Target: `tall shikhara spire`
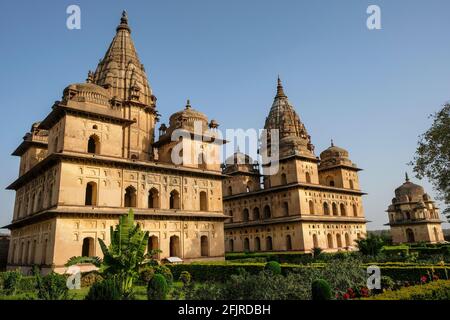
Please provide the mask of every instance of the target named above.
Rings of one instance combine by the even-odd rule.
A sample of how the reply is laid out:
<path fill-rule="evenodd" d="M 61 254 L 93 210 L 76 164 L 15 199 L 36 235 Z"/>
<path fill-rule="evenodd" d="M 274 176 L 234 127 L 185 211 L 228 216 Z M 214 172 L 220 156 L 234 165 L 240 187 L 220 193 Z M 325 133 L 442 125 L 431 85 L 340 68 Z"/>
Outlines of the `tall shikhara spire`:
<path fill-rule="evenodd" d="M 134 102 L 148 106 L 154 105 L 156 100 L 152 93 L 145 71 L 144 67 L 141 63 L 135 49 L 131 36 L 131 30 L 128 24 L 128 18 L 127 13 L 123 11 L 120 23 L 116 29 L 116 34 L 111 43 L 104 57 L 99 63 L 93 77 L 93 82 L 107 89 L 111 95 L 123 101 L 129 101 Z"/>

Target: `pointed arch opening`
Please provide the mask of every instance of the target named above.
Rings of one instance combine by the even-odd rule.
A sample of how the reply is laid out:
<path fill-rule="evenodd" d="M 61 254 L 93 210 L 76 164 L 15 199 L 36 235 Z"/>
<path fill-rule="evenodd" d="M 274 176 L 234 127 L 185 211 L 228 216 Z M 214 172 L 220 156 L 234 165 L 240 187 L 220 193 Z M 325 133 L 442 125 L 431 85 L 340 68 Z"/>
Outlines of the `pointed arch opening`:
<path fill-rule="evenodd" d="M 264 218 L 266 219 L 270 219 L 271 217 L 271 210 L 269 205 L 266 205 L 264 208 Z"/>
<path fill-rule="evenodd" d="M 287 177 L 285 173 L 282 173 L 281 176 L 281 185 L 286 185 L 287 183 Z"/>
<path fill-rule="evenodd" d="M 316 234 L 313 234 L 312 239 L 313 237 L 313 248 L 319 248 L 318 238 Z"/>
<path fill-rule="evenodd" d="M 231 239 L 229 241 L 229 251 L 232 252 L 234 251 L 234 241 L 235 240 Z"/>
<path fill-rule="evenodd" d="M 348 233 L 345 233 L 345 243 L 346 247 L 352 246 L 351 245 L 350 237 Z"/>
<path fill-rule="evenodd" d="M 201 237 L 201 255 L 202 257 L 206 257 L 209 256 L 209 244 L 208 237 L 204 235 L 202 236 Z"/>
<path fill-rule="evenodd" d="M 327 235 L 327 240 L 328 248 L 332 249 L 333 247 L 334 249 L 333 239 L 332 235 L 330 233 L 328 234 Z"/>
<path fill-rule="evenodd" d="M 289 216 L 289 206 L 288 202 L 284 202 L 282 206 L 283 211 L 283 215 L 285 216 Z"/>
<path fill-rule="evenodd" d="M 87 237 L 83 239 L 82 248 L 82 254 L 80 254 L 84 257 L 91 257 L 95 256 L 95 243 L 93 238 L 91 237 Z"/>
<path fill-rule="evenodd" d="M 159 238 L 155 235 L 153 235 L 149 237 L 148 242 L 148 252 L 150 252 L 153 250 L 158 250 L 160 249 L 159 244 Z M 155 259 L 159 259 L 159 252 L 151 256 Z"/>
<path fill-rule="evenodd" d="M 306 183 L 311 183 L 311 177 L 309 172 L 307 172 L 306 171 L 305 176 Z"/>
<path fill-rule="evenodd" d="M 273 249 L 272 237 L 271 236 L 267 236 L 269 237 L 266 237 L 266 251 L 272 251 Z"/>
<path fill-rule="evenodd" d="M 341 234 L 337 233 L 339 234 L 336 234 L 336 240 L 337 246 L 338 248 L 342 248 L 342 241 Z"/>
<path fill-rule="evenodd" d="M 89 137 L 87 145 L 87 152 L 93 154 L 99 154 L 100 152 L 100 140 L 98 136 L 94 134 Z"/>
<path fill-rule="evenodd" d="M 255 237 L 255 251 L 261 251 L 261 242 L 259 237 Z"/>
<path fill-rule="evenodd" d="M 338 208 L 336 204 L 336 203 L 333 202 L 332 205 L 332 212 L 334 216 L 338 216 Z"/>
<path fill-rule="evenodd" d="M 292 250 L 292 240 L 290 235 L 287 235 L 286 238 L 286 250 Z"/>
<path fill-rule="evenodd" d="M 352 206 L 353 214 L 356 218 L 358 215 L 358 210 L 356 204 L 353 204 Z"/>
<path fill-rule="evenodd" d="M 352 179 L 349 180 L 349 185 L 350 189 L 354 189 L 354 183 Z"/>
<path fill-rule="evenodd" d="M 242 216 L 242 220 L 245 222 L 249 221 L 249 211 L 246 207 L 243 211 Z"/>
<path fill-rule="evenodd" d="M 160 208 L 160 202 L 159 191 L 155 188 L 154 187 L 150 189 L 148 195 L 148 208 Z"/>
<path fill-rule="evenodd" d="M 136 194 L 136 190 L 133 186 L 129 186 L 125 189 L 124 202 L 125 207 L 132 207 L 132 208 L 136 207 L 136 198 L 137 198 Z"/>
<path fill-rule="evenodd" d="M 174 235 L 170 237 L 170 257 L 179 257 L 181 256 L 180 247 L 180 239 L 178 236 Z"/>
<path fill-rule="evenodd" d="M 327 202 L 324 202 L 323 205 L 323 209 L 324 215 L 330 215 L 330 211 L 329 206 Z"/>
<path fill-rule="evenodd" d="M 409 243 L 414 243 L 415 241 L 415 237 L 414 232 L 411 228 L 407 228 L 405 232 L 406 232 L 406 236 L 408 244 Z"/>
<path fill-rule="evenodd" d="M 346 208 L 344 204 L 342 202 L 340 205 L 340 210 L 341 216 L 347 216 Z"/>
<path fill-rule="evenodd" d="M 245 238 L 243 244 L 244 253 L 245 252 L 249 252 L 250 251 L 249 238 Z"/>
<path fill-rule="evenodd" d="M 230 186 L 228 186 L 228 196 L 231 196 L 233 194 L 232 191 L 232 187 Z"/>
<path fill-rule="evenodd" d="M 260 218 L 260 212 L 258 207 L 255 207 L 253 210 L 253 220 L 260 220 L 261 216 Z"/>
<path fill-rule="evenodd" d="M 91 181 L 86 184 L 85 195 L 85 205 L 88 206 L 96 206 L 97 204 L 97 183 L 92 181 Z"/>
<path fill-rule="evenodd" d="M 180 196 L 178 191 L 176 190 L 172 190 L 170 193 L 170 197 L 169 201 L 170 209 L 180 209 Z"/>

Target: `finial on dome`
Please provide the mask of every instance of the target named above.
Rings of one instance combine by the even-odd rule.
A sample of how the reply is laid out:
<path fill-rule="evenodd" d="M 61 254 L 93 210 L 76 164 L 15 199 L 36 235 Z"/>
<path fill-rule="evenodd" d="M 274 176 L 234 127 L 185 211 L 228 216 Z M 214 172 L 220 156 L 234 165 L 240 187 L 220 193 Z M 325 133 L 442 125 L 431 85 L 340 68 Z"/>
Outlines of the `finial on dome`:
<path fill-rule="evenodd" d="M 286 97 L 279 75 L 278 74 L 277 85 L 277 92 L 276 97 Z"/>
<path fill-rule="evenodd" d="M 332 138 L 331 141 L 331 147 L 334 147 L 334 142 Z"/>
<path fill-rule="evenodd" d="M 93 83 L 94 78 L 94 74 L 90 69 L 88 72 L 87 80 L 86 78 L 86 83 Z"/>
<path fill-rule="evenodd" d="M 121 23 L 124 24 L 128 24 L 128 16 L 126 11 L 124 10 L 123 10 L 121 18 Z"/>
<path fill-rule="evenodd" d="M 408 182 L 409 182 L 409 177 L 407 172 L 405 172 L 405 181 Z"/>
<path fill-rule="evenodd" d="M 123 9 L 122 15 L 120 21 L 120 23 L 116 30 L 117 31 L 124 29 L 125 30 L 129 30 L 127 31 L 131 32 L 131 30 L 128 25 L 128 16 L 126 11 L 124 10 Z"/>
<path fill-rule="evenodd" d="M 191 108 L 190 101 L 188 98 L 187 101 L 185 109 L 190 109 Z"/>

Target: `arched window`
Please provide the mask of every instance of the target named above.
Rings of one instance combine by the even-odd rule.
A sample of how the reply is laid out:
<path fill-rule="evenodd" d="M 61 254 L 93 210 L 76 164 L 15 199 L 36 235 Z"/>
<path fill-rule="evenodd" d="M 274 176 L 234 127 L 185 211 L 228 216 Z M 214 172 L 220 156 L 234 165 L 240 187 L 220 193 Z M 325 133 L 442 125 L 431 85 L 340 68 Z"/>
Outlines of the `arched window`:
<path fill-rule="evenodd" d="M 292 236 L 288 235 L 286 237 L 286 250 L 292 250 L 292 242 L 291 237 Z"/>
<path fill-rule="evenodd" d="M 345 233 L 345 242 L 347 247 L 351 246 L 351 244 L 350 237 L 348 233 Z"/>
<path fill-rule="evenodd" d="M 259 237 L 255 237 L 255 251 L 261 251 L 261 244 L 260 239 Z"/>
<path fill-rule="evenodd" d="M 271 210 L 269 206 L 270 205 L 266 205 L 264 208 L 264 218 L 267 219 L 271 218 Z"/>
<path fill-rule="evenodd" d="M 338 209 L 336 203 L 332 203 L 332 211 L 334 216 L 338 216 Z"/>
<path fill-rule="evenodd" d="M 246 191 L 247 193 L 252 191 L 253 190 L 252 186 L 252 182 L 250 180 L 248 183 L 247 181 Z"/>
<path fill-rule="evenodd" d="M 309 202 L 309 211 L 311 215 L 315 214 L 314 202 L 311 200 Z"/>
<path fill-rule="evenodd" d="M 272 242 L 272 238 L 273 237 L 270 236 L 266 237 L 266 251 L 270 251 L 273 250 Z"/>
<path fill-rule="evenodd" d="M 242 216 L 242 220 L 245 222 L 249 221 L 249 211 L 246 207 L 243 211 Z"/>
<path fill-rule="evenodd" d="M 129 186 L 125 189 L 124 202 L 125 207 L 136 207 L 136 190 L 133 186 Z"/>
<path fill-rule="evenodd" d="M 152 188 L 149 190 L 148 197 L 148 208 L 159 208 L 159 193 L 157 189 L 156 188 Z"/>
<path fill-rule="evenodd" d="M 282 185 L 286 185 L 287 183 L 287 178 L 285 173 L 282 173 L 281 176 L 281 183 Z"/>
<path fill-rule="evenodd" d="M 35 264 L 36 253 L 36 249 L 37 241 L 35 240 L 33 240 L 31 248 L 31 251 L 29 264 L 31 265 Z"/>
<path fill-rule="evenodd" d="M 201 236 L 201 256 L 204 257 L 209 256 L 209 246 L 208 237 L 206 236 Z"/>
<path fill-rule="evenodd" d="M 333 187 L 335 186 L 335 184 L 334 180 L 332 176 L 327 176 L 326 180 L 326 184 Z"/>
<path fill-rule="evenodd" d="M 152 250 L 159 250 L 159 240 L 157 236 L 153 235 L 149 237 L 148 242 L 148 250 L 149 254 Z M 155 259 L 159 259 L 159 253 L 157 253 L 152 257 Z"/>
<path fill-rule="evenodd" d="M 46 265 L 47 256 L 48 244 L 48 239 L 45 239 L 43 244 L 42 246 L 41 259 L 41 263 L 42 265 Z"/>
<path fill-rule="evenodd" d="M 85 257 L 93 257 L 95 254 L 94 250 L 95 246 L 95 243 L 93 238 L 92 237 L 88 237 L 83 239 L 82 250 L 82 256 Z"/>
<path fill-rule="evenodd" d="M 305 176 L 306 183 L 311 183 L 311 177 L 309 172 L 307 172 L 306 171 Z"/>
<path fill-rule="evenodd" d="M 229 241 L 229 251 L 232 252 L 234 251 L 234 241 L 235 240 L 231 239 Z"/>
<path fill-rule="evenodd" d="M 233 210 L 230 210 L 229 213 L 230 218 L 230 222 L 233 222 L 234 220 L 234 215 Z"/>
<path fill-rule="evenodd" d="M 39 211 L 43 209 L 43 199 L 42 192 L 40 191 L 38 192 L 37 205 L 37 211 Z"/>
<path fill-rule="evenodd" d="M 207 211 L 208 209 L 207 193 L 205 191 L 201 191 L 200 194 L 200 211 Z"/>
<path fill-rule="evenodd" d="M 35 195 L 34 192 L 30 198 L 29 212 L 30 214 L 34 212 L 35 208 Z"/>
<path fill-rule="evenodd" d="M 178 191 L 176 190 L 172 190 L 170 194 L 170 209 L 180 209 L 180 196 Z"/>
<path fill-rule="evenodd" d="M 333 239 L 331 234 L 330 233 L 328 234 L 327 235 L 328 248 L 330 248 L 330 249 L 334 247 L 333 243 Z"/>
<path fill-rule="evenodd" d="M 100 148 L 100 142 L 98 136 L 94 135 L 91 135 L 88 140 L 87 152 L 93 154 L 99 154 Z"/>
<path fill-rule="evenodd" d="M 344 204 L 342 202 L 340 205 L 340 210 L 341 216 L 347 216 L 346 208 Z"/>
<path fill-rule="evenodd" d="M 284 202 L 283 205 L 283 212 L 284 216 L 288 216 L 289 214 L 289 206 L 287 202 Z"/>
<path fill-rule="evenodd" d="M 316 234 L 313 234 L 313 248 L 319 248 L 318 239 Z"/>
<path fill-rule="evenodd" d="M 406 228 L 406 234 L 407 242 L 409 243 L 413 243 L 415 242 L 415 238 L 414 231 L 412 229 L 408 228 L 407 230 Z"/>
<path fill-rule="evenodd" d="M 340 234 L 336 234 L 337 246 L 338 248 L 342 248 L 342 241 L 341 236 Z"/>
<path fill-rule="evenodd" d="M 329 207 L 328 203 L 324 202 L 323 205 L 324 216 L 325 215 L 330 215 Z"/>
<path fill-rule="evenodd" d="M 354 204 L 352 206 L 353 210 L 353 214 L 356 218 L 358 215 L 358 210 L 356 204 Z"/>
<path fill-rule="evenodd" d="M 175 235 L 170 237 L 170 257 L 180 257 L 180 240 L 178 236 Z"/>
<path fill-rule="evenodd" d="M 243 244 L 244 250 L 245 252 L 249 252 L 250 251 L 249 240 L 250 239 L 246 238 L 244 240 L 244 246 Z"/>
<path fill-rule="evenodd" d="M 255 207 L 253 210 L 253 220 L 260 220 L 261 216 L 260 218 L 260 212 L 258 207 Z"/>
<path fill-rule="evenodd" d="M 96 206 L 97 204 L 97 185 L 96 183 L 91 181 L 87 183 L 85 193 L 85 205 L 88 206 Z"/>
<path fill-rule="evenodd" d="M 29 257 L 30 245 L 30 241 L 27 241 L 26 246 L 26 248 L 23 260 L 24 264 L 29 264 Z"/>
<path fill-rule="evenodd" d="M 232 188 L 230 185 L 228 188 L 228 195 L 231 196 L 232 194 Z"/>
<path fill-rule="evenodd" d="M 354 189 L 354 184 L 353 180 L 350 179 L 349 182 L 350 189 Z"/>

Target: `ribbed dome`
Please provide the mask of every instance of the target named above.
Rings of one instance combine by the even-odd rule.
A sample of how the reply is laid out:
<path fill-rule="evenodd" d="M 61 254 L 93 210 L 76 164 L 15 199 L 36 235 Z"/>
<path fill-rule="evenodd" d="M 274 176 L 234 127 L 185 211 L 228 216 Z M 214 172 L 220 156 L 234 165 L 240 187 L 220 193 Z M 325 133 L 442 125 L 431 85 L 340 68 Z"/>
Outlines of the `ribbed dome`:
<path fill-rule="evenodd" d="M 202 129 L 206 129 L 208 125 L 208 120 L 207 116 L 203 113 L 192 108 L 188 99 L 187 101 L 186 108 L 171 115 L 169 119 L 169 128 L 177 128 L 181 126 L 183 127 L 194 128 L 195 122 L 200 122 L 202 125 Z"/>
<path fill-rule="evenodd" d="M 104 105 L 108 107 L 111 96 L 108 91 L 104 88 L 100 86 L 93 83 L 74 83 L 76 84 L 71 84 L 64 89 L 63 100 L 72 100 L 80 102 L 89 102 Z"/>
<path fill-rule="evenodd" d="M 243 153 L 238 150 L 231 156 L 226 159 L 225 164 L 225 165 L 232 164 L 253 164 L 254 162 L 252 158 L 248 155 Z"/>
<path fill-rule="evenodd" d="M 401 186 L 396 189 L 395 190 L 395 196 L 396 202 L 418 202 L 423 200 L 424 198 L 425 192 L 423 187 L 419 185 L 413 183 L 409 181 L 408 175 L 406 173 L 406 180 Z"/>
<path fill-rule="evenodd" d="M 246 172 L 254 174 L 259 173 L 258 164 L 248 155 L 241 152 L 238 149 L 233 155 L 228 157 L 225 161 L 223 168 L 223 174 L 230 174 L 238 172 Z"/>
<path fill-rule="evenodd" d="M 141 63 L 135 49 L 134 44 L 131 38 L 131 31 L 128 25 L 128 18 L 126 12 L 124 11 L 121 18 L 121 22 L 115 31 L 117 32 L 110 45 L 104 57 L 99 63 L 93 77 L 93 82 L 107 89 L 112 96 L 125 101 L 135 101 L 148 106 L 155 105 L 156 99 L 152 93 L 145 71 L 144 67 Z"/>
<path fill-rule="evenodd" d="M 275 129 L 279 130 L 280 148 L 280 156 L 297 153 L 313 156 L 314 147 L 311 143 L 310 138 L 304 125 L 301 121 L 297 113 L 285 94 L 280 80 L 278 77 L 277 93 L 269 113 L 266 119 L 264 129 L 268 130 L 268 134 L 270 135 L 270 130 Z M 271 141 L 269 135 L 268 144 L 270 145 Z"/>
<path fill-rule="evenodd" d="M 332 158 L 342 158 L 347 159 L 349 158 L 349 154 L 347 150 L 344 149 L 334 145 L 334 143 L 332 142 L 330 147 L 321 152 L 320 155 L 321 160 L 326 160 Z"/>

